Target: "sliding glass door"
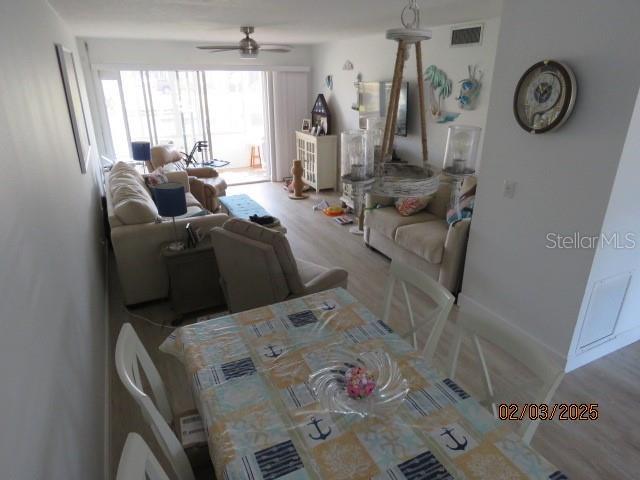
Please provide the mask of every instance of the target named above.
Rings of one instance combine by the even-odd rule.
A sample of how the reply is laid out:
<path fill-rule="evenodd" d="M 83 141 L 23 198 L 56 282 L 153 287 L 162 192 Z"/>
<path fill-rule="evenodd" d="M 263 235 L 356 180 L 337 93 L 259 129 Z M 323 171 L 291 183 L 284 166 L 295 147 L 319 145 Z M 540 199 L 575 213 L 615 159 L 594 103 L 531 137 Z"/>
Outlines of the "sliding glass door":
<path fill-rule="evenodd" d="M 251 146 L 258 146 L 264 152 L 265 135 L 262 75 L 260 72 L 235 71 L 209 71 L 205 72 L 207 99 L 207 109 L 210 121 L 210 130 L 211 152 L 215 158 L 224 159 L 237 159 L 233 164 L 237 167 L 250 166 Z"/>
<path fill-rule="evenodd" d="M 122 70 L 118 71 L 100 71 L 100 77 L 108 126 L 107 147 L 114 158 L 126 158 L 130 157 L 130 142 L 144 139 L 154 144 L 172 144 L 180 151 L 189 152 L 196 141 L 207 140 L 210 146 L 209 157 L 229 161 L 232 168 L 249 167 L 252 153 L 259 149 L 262 167 L 267 172 L 265 154 L 267 140 L 265 134 L 265 81 L 263 72 L 247 71 Z"/>

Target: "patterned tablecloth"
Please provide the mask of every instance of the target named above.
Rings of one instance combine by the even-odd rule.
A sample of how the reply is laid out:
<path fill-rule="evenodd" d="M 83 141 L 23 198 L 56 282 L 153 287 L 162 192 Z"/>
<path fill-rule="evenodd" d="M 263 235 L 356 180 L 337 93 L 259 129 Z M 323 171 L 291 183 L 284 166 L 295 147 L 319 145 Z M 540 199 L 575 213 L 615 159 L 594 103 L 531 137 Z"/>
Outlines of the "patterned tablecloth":
<path fill-rule="evenodd" d="M 567 478 L 542 457 L 521 442 L 508 425 L 499 423 L 458 385 L 431 368 L 410 345 L 341 288 L 180 328 L 163 343 L 161 350 L 176 355 L 183 363 L 192 382 L 194 395 L 208 432 L 209 448 L 218 479 L 392 479 L 547 479 L 558 480 Z M 339 346 L 356 352 L 386 351 L 398 362 L 411 390 L 399 408 L 388 419 L 329 413 L 321 408 L 307 382 L 309 374 L 323 367 L 327 352 Z"/>

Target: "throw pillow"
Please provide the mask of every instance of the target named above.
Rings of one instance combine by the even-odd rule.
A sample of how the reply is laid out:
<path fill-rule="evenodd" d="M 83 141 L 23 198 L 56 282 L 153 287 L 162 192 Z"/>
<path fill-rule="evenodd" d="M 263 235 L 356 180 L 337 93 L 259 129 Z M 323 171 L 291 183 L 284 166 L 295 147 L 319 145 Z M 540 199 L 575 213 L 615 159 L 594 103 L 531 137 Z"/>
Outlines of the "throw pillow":
<path fill-rule="evenodd" d="M 158 168 L 151 173 L 146 176 L 145 180 L 147 187 L 151 188 L 161 184 L 164 184 L 169 182 L 167 175 L 163 172 L 161 168 Z"/>
<path fill-rule="evenodd" d="M 395 201 L 395 206 L 399 214 L 403 216 L 409 216 L 413 215 L 426 208 L 431 200 L 432 196 L 419 197 L 415 197 L 401 198 Z"/>

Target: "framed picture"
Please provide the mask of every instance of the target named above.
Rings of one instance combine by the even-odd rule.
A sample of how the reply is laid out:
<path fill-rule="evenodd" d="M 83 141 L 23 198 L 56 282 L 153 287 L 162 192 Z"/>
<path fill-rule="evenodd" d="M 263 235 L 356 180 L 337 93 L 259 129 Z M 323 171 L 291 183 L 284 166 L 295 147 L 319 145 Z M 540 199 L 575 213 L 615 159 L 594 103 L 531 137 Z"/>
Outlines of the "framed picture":
<path fill-rule="evenodd" d="M 302 131 L 305 132 L 309 132 L 311 129 L 311 119 L 303 119 L 302 124 Z"/>
<path fill-rule="evenodd" d="M 74 138 L 78 155 L 81 170 L 82 174 L 86 173 L 86 168 L 90 150 L 90 143 L 85 111 L 80 92 L 80 86 L 73 54 L 71 51 L 59 44 L 55 44 L 56 51 L 67 102 Z"/>

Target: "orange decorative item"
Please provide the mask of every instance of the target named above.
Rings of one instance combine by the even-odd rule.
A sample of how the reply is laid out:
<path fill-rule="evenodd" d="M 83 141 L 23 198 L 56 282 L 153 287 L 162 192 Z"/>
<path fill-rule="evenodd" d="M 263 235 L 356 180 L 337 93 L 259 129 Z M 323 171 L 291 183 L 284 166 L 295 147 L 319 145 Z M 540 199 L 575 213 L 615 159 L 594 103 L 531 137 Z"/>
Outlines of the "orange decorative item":
<path fill-rule="evenodd" d="M 294 160 L 293 165 L 291 169 L 291 173 L 293 177 L 292 188 L 293 186 L 293 193 L 289 195 L 289 198 L 298 200 L 308 198 L 308 195 L 303 193 L 304 185 L 305 185 L 302 179 L 303 171 L 302 162 L 299 160 Z"/>
<path fill-rule="evenodd" d="M 324 214 L 331 217 L 334 217 L 342 215 L 344 213 L 344 209 L 340 207 L 335 206 L 326 207 L 323 211 Z"/>

